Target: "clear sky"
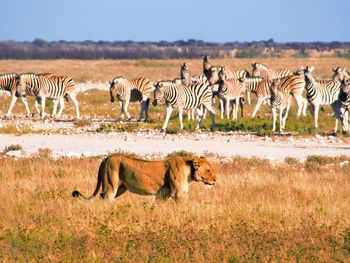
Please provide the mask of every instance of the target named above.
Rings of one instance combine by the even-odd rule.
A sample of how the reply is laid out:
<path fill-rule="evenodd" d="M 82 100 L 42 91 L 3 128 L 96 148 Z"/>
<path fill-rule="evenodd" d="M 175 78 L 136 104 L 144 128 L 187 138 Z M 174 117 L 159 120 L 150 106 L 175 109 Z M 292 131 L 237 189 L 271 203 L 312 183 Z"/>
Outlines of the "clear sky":
<path fill-rule="evenodd" d="M 350 41 L 350 0 L 254 0 L 204 0 L 200 1 L 182 0 L 126 0 L 122 1 L 114 0 L 1 0 L 0 31 L 0 40 L 31 41 L 38 38 L 50 41 L 66 40 L 71 41 L 98 40 L 113 41 L 119 40 L 152 41 L 171 41 L 193 39 L 211 42 L 258 41 L 272 39 L 277 42 Z"/>

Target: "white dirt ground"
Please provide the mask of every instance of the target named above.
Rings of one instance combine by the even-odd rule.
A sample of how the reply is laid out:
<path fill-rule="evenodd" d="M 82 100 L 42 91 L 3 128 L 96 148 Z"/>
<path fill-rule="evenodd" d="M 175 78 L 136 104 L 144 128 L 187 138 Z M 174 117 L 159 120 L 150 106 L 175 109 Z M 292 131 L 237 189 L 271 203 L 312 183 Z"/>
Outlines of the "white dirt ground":
<path fill-rule="evenodd" d="M 0 151 L 11 145 L 21 145 L 23 149 L 21 155 L 30 155 L 41 149 L 51 149 L 53 157 L 61 156 L 72 157 L 99 155 L 105 155 L 120 150 L 134 153 L 149 158 L 162 157 L 174 151 L 184 150 L 201 155 L 206 155 L 212 158 L 220 157 L 229 158 L 236 156 L 266 158 L 272 160 L 283 160 L 287 157 L 292 157 L 303 161 L 310 155 L 319 155 L 336 156 L 345 155 L 350 156 L 350 138 L 339 138 L 331 136 L 325 137 L 320 136 L 304 138 L 296 137 L 259 137 L 249 134 L 233 133 L 188 133 L 172 135 L 167 135 L 154 130 L 131 133 L 103 133 L 89 132 L 75 133 L 73 122 L 67 121 L 60 122 L 48 120 L 42 121 L 38 119 L 32 120 L 17 118 L 13 120 L 0 120 L 0 126 L 28 124 L 36 129 L 50 130 L 57 129 L 68 129 L 64 134 L 51 133 L 18 135 L 0 134 Z M 107 83 L 93 84 L 77 84 L 78 91 L 85 91 L 91 88 L 108 89 Z M 92 123 L 98 127 L 101 120 Z"/>

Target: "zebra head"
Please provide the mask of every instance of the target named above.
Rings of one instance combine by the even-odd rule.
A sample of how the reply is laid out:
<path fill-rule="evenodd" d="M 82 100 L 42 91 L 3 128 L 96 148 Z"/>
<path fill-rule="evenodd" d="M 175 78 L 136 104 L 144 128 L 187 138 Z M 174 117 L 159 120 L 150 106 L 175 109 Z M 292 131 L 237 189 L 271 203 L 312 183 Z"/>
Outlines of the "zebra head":
<path fill-rule="evenodd" d="M 263 65 L 264 64 L 258 63 L 257 62 L 252 64 L 252 76 L 255 77 L 262 77 L 266 78 L 268 74 L 267 73 L 268 69 L 267 66 Z"/>
<path fill-rule="evenodd" d="M 350 79 L 343 79 L 341 82 L 339 98 L 340 102 L 343 103 L 347 104 L 347 107 L 349 107 L 350 103 Z"/>
<path fill-rule="evenodd" d="M 211 67 L 210 71 L 210 75 L 209 80 L 210 85 L 212 85 L 216 84 L 219 80 L 219 68 L 217 67 Z"/>
<path fill-rule="evenodd" d="M 118 92 L 118 85 L 121 80 L 121 77 L 118 77 L 116 78 L 111 81 L 109 81 L 110 87 L 110 96 L 111 100 L 109 101 L 114 102 L 115 100 L 115 98 Z"/>
<path fill-rule="evenodd" d="M 155 87 L 154 94 L 154 100 L 152 104 L 153 106 L 157 106 L 157 105 L 161 104 L 161 102 L 164 96 L 164 83 L 160 82 L 158 82 Z"/>
<path fill-rule="evenodd" d="M 273 80 L 269 80 L 269 85 L 271 94 L 270 98 L 270 102 L 271 106 L 275 106 L 276 102 L 276 100 L 279 96 L 279 91 L 278 87 L 281 81 L 281 79 L 275 79 Z"/>
<path fill-rule="evenodd" d="M 310 69 L 307 65 L 305 69 L 302 65 L 301 68 L 302 69 L 305 81 L 306 82 L 313 82 L 314 80 L 313 76 L 312 75 L 313 69 L 314 71 L 314 66 L 311 66 Z"/>
<path fill-rule="evenodd" d="M 189 85 L 191 81 L 191 78 L 189 70 L 189 63 L 182 63 L 184 64 L 180 64 L 180 75 L 182 82 L 182 84 L 187 85 Z"/>
<path fill-rule="evenodd" d="M 17 75 L 16 78 L 16 97 L 24 97 L 26 94 L 26 81 L 25 77 L 21 74 L 22 75 Z"/>
<path fill-rule="evenodd" d="M 339 81 L 341 82 L 342 81 L 345 79 L 350 79 L 350 75 L 346 70 L 346 69 L 345 67 L 344 69 L 339 67 L 335 69 L 333 67 L 332 70 L 334 72 L 333 79 L 334 82 Z"/>

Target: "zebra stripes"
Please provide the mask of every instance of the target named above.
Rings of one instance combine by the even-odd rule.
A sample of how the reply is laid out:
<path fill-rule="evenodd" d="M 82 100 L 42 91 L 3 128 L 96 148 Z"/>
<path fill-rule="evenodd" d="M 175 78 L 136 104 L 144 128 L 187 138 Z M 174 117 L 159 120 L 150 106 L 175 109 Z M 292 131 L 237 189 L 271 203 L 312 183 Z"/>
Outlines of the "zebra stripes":
<path fill-rule="evenodd" d="M 76 99 L 76 94 L 75 85 L 74 81 L 70 78 L 65 76 L 56 76 L 53 74 L 47 78 L 45 75 L 39 75 L 32 73 L 25 73 L 17 76 L 16 81 L 16 95 L 21 96 L 31 95 L 36 96 L 35 108 L 40 115 L 40 110 L 38 106 L 40 99 L 42 106 L 41 117 L 44 118 L 46 114 L 45 113 L 45 102 L 46 98 L 51 98 L 54 103 L 54 107 L 52 115 L 55 116 L 58 102 L 60 102 L 60 110 L 56 117 L 60 116 L 63 110 L 64 106 L 64 98 L 68 95 L 72 100 L 75 105 L 76 109 L 76 115 L 78 120 L 80 118 L 78 101 Z"/>
<path fill-rule="evenodd" d="M 180 65 L 180 75 L 182 83 L 182 84 L 187 85 L 198 83 L 203 83 L 208 81 L 207 77 L 204 75 L 193 75 L 191 76 L 189 69 L 189 63 L 184 63 Z"/>
<path fill-rule="evenodd" d="M 336 108 L 335 109 L 339 95 L 340 89 L 340 82 L 328 81 L 324 82 L 320 82 L 316 81 L 312 75 L 312 72 L 314 69 L 313 65 L 312 67 L 301 67 L 303 71 L 306 85 L 305 86 L 307 94 L 307 99 L 309 103 L 310 112 L 314 115 L 314 120 L 315 128 L 319 127 L 318 126 L 318 113 L 320 105 L 331 105 L 333 109 L 336 114 L 337 119 L 336 120 L 335 130 L 337 130 L 338 120 L 340 117 Z"/>
<path fill-rule="evenodd" d="M 222 119 L 223 117 L 223 108 L 224 100 L 226 103 L 226 112 L 227 120 L 229 117 L 229 106 L 231 101 L 233 102 L 232 107 L 232 119 L 235 120 L 237 119 L 238 107 L 238 103 L 240 103 L 242 116 L 243 116 L 243 106 L 241 101 L 240 98 L 243 97 L 246 89 L 245 88 L 242 84 L 243 81 L 240 79 L 228 79 L 227 74 L 226 67 L 219 72 L 219 88 L 218 95 L 220 99 L 221 117 Z"/>
<path fill-rule="evenodd" d="M 279 110 L 279 119 L 280 127 L 279 131 L 282 132 L 285 127 L 286 119 L 287 119 L 291 103 L 290 94 L 289 90 L 284 88 L 281 84 L 283 83 L 281 79 L 276 79 L 271 82 L 270 91 L 271 89 L 271 99 L 270 97 L 271 106 L 273 117 L 273 126 L 272 130 L 275 131 L 276 128 L 277 110 Z M 284 109 L 285 110 L 285 114 L 283 116 L 283 114 Z"/>
<path fill-rule="evenodd" d="M 141 77 L 131 80 L 121 77 L 115 77 L 110 84 L 110 92 L 111 102 L 114 102 L 115 96 L 119 102 L 121 109 L 121 115 L 124 120 L 124 109 L 128 119 L 131 117 L 127 110 L 129 102 L 141 102 L 141 111 L 140 115 L 139 120 L 141 120 L 143 116 L 143 112 L 145 112 L 145 117 L 144 121 L 147 121 L 148 117 L 148 108 L 150 97 L 153 90 L 154 92 L 154 87 L 153 83 L 149 80 L 145 78 Z"/>
<path fill-rule="evenodd" d="M 161 81 L 157 83 L 156 88 L 154 94 L 154 98 L 153 105 L 156 106 L 164 99 L 167 106 L 167 110 L 166 117 L 162 130 L 165 130 L 167 126 L 173 108 L 178 108 L 180 124 L 180 128 L 183 129 L 183 122 L 182 120 L 183 110 L 187 110 L 196 109 L 199 119 L 197 129 L 200 128 L 201 123 L 203 115 L 202 111 L 200 108 L 201 105 L 204 105 L 210 113 L 212 118 L 212 124 L 214 128 L 215 126 L 214 113 L 211 102 L 212 100 L 212 91 L 207 83 L 200 83 L 188 85 L 189 86 L 176 84 L 173 82 L 163 82 Z"/>
<path fill-rule="evenodd" d="M 252 76 L 255 77 L 259 77 L 266 78 L 270 80 L 272 80 L 278 78 L 282 78 L 287 76 L 291 74 L 290 70 L 286 68 L 282 68 L 275 70 L 269 69 L 266 65 L 259 63 L 255 63 L 253 64 L 252 65 Z"/>
<path fill-rule="evenodd" d="M 287 76 L 280 79 L 279 87 L 283 92 L 291 94 L 294 98 L 298 106 L 298 108 L 297 117 L 299 117 L 303 112 L 303 116 L 306 116 L 307 102 L 306 98 L 304 98 L 302 94 L 305 88 L 305 82 L 304 77 L 298 74 L 293 74 Z"/>
<path fill-rule="evenodd" d="M 257 77 L 252 77 L 248 78 L 244 78 L 243 80 L 243 84 L 247 90 L 255 94 L 257 98 L 257 102 L 253 112 L 252 117 L 254 118 L 262 103 L 268 99 L 269 99 L 271 95 L 270 88 L 271 83 L 272 82 L 267 79 L 265 79 Z"/>
<path fill-rule="evenodd" d="M 7 74 L 0 75 L 0 90 L 5 90 L 10 92 L 11 94 L 11 101 L 10 106 L 6 115 L 4 116 L 8 117 L 11 115 L 12 109 L 14 105 L 17 100 L 16 93 L 16 82 L 17 74 L 11 73 Z M 24 105 L 25 105 L 26 111 L 27 112 L 26 116 L 29 117 L 30 113 L 30 112 L 27 101 L 25 97 L 21 97 L 21 99 Z"/>
<path fill-rule="evenodd" d="M 350 79 L 343 79 L 341 82 L 339 95 L 338 100 L 336 106 L 336 115 L 339 115 L 342 125 L 342 130 L 345 132 L 350 132 L 349 114 L 350 110 Z"/>

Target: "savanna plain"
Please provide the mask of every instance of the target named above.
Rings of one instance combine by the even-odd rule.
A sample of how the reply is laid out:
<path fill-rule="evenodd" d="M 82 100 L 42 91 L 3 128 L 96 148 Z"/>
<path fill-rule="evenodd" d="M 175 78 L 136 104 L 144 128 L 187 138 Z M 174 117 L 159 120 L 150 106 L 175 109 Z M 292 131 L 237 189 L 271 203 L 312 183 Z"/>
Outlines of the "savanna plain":
<path fill-rule="evenodd" d="M 73 190 L 77 189 L 85 194 L 91 194 L 96 185 L 98 166 L 105 156 L 74 158 L 51 158 L 50 149 L 42 149 L 33 155 L 23 158 L 7 157 L 5 148 L 0 156 L 0 261 L 6 262 L 162 262 L 350 262 L 350 157 L 346 155 L 335 157 L 313 155 L 302 161 L 295 158 L 287 158 L 279 162 L 260 158 L 245 158 L 237 156 L 229 160 L 210 155 L 206 156 L 217 174 L 217 185 L 209 188 L 200 183 L 191 182 L 188 199 L 178 203 L 172 200 L 156 200 L 152 197 L 126 193 L 111 203 L 96 198 L 90 201 L 75 199 L 71 196 Z M 71 126 L 58 129 L 53 128 L 36 129 L 34 124 L 43 122 L 38 116 L 24 117 L 25 108 L 18 100 L 12 113 L 16 117 L 1 120 L 0 133 L 13 133 L 19 136 L 26 133 L 87 133 L 132 132 L 148 129 L 161 129 L 165 115 L 165 107 L 150 107 L 150 119 L 147 123 L 130 121 L 121 122 L 119 105 L 110 103 L 108 90 L 94 88 L 117 76 L 132 78 L 143 75 L 153 81 L 179 77 L 180 63 L 190 61 L 191 74 L 201 74 L 203 61 L 199 60 L 27 60 L 0 60 L 0 73 L 49 72 L 72 77 L 77 84 L 90 85 L 89 89 L 81 92 L 77 95 L 82 116 L 81 120 L 74 121 L 75 111 L 72 101 L 67 102 L 62 119 Z M 321 78 L 331 78 L 333 66 L 350 68 L 350 60 L 338 58 L 273 58 L 256 60 L 248 59 L 212 59 L 213 63 L 228 66 L 232 69 L 244 68 L 251 71 L 251 63 L 259 61 L 273 68 L 286 67 L 293 71 L 303 66 L 315 66 L 315 76 Z M 271 132 L 272 126 L 270 105 L 263 105 L 254 120 L 250 116 L 256 100 L 252 94 L 252 106 L 245 102 L 245 114 L 236 121 L 222 120 L 215 105 L 218 131 L 250 132 L 255 136 L 281 136 Z M 308 111 L 308 117 L 296 118 L 296 107 L 294 102 L 285 130 L 293 137 L 335 136 L 342 140 L 348 140 L 348 134 L 333 133 L 334 119 L 331 108 L 325 106 L 320 113 L 318 130 L 313 128 L 313 119 Z M 168 125 L 170 133 L 182 133 L 175 112 Z M 0 109 L 2 117 L 7 111 L 11 97 L 4 95 L 0 97 Z M 196 121 L 187 121 L 185 116 L 185 132 L 195 132 Z M 203 133 L 211 129 L 211 122 L 209 117 L 203 121 Z M 131 115 L 137 117 L 141 107 L 135 103 L 130 110 Z M 29 98 L 29 107 L 34 111 L 34 98 Z M 51 112 L 52 103 L 47 101 L 47 111 Z M 173 154 L 190 154 L 186 151 Z M 49 120 L 55 128 L 55 120 Z"/>

